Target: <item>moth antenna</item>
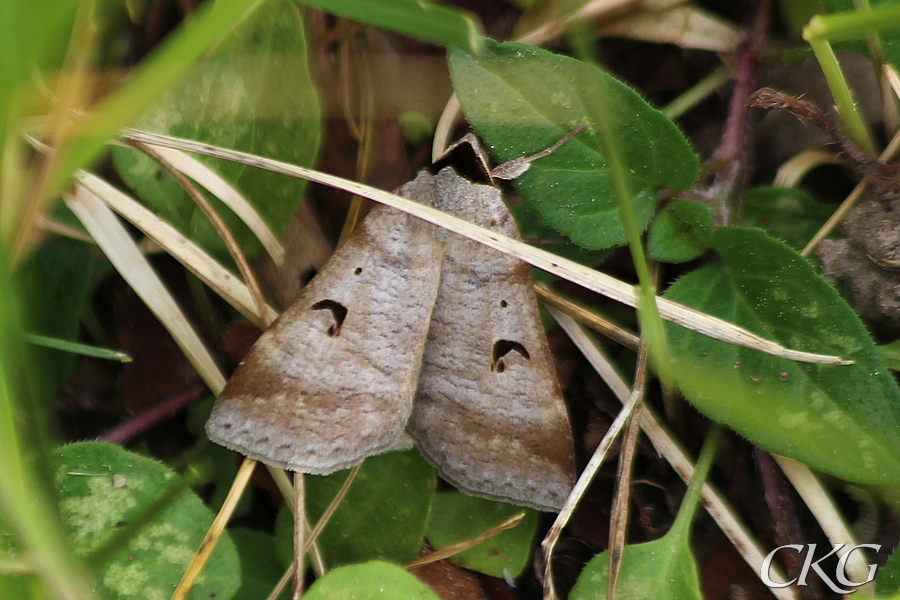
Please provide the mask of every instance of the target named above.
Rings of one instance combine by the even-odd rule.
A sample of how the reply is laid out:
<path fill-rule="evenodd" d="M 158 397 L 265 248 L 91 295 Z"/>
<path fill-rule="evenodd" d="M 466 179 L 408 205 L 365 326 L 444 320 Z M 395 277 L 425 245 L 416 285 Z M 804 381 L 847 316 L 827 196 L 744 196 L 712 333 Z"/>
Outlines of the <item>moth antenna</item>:
<path fill-rule="evenodd" d="M 517 158 L 499 165 L 490 172 L 493 178 L 508 180 L 516 179 L 529 169 L 532 162 L 549 155 L 575 136 L 584 129 L 584 124 L 578 124 L 576 127 L 552 145 L 530 156 Z"/>

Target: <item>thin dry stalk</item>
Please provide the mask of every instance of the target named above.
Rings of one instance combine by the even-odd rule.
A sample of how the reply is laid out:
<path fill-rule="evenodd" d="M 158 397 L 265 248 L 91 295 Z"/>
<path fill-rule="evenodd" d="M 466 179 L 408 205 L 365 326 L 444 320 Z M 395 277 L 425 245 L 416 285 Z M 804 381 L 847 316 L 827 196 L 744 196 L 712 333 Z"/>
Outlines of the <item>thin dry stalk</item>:
<path fill-rule="evenodd" d="M 392 207 L 514 257 L 586 288 L 633 307 L 637 305 L 637 294 L 634 287 L 605 274 L 527 244 L 470 223 L 414 201 L 355 182 L 294 165 L 246 153 L 222 149 L 191 141 L 130 130 L 124 134 L 128 139 L 191 151 L 228 160 L 237 160 L 242 163 L 275 172 L 304 179 L 360 195 Z M 789 349 L 725 321 L 658 296 L 657 304 L 660 315 L 667 320 L 718 340 L 751 348 L 787 359 L 818 364 L 844 365 L 853 363 L 836 356 L 818 354 Z"/>

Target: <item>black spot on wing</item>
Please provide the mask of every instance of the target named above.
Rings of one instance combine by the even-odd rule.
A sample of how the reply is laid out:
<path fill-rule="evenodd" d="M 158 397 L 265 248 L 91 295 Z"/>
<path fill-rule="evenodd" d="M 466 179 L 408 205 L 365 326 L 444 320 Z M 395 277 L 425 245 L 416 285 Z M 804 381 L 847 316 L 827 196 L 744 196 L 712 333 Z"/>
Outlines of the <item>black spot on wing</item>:
<path fill-rule="evenodd" d="M 518 342 L 509 340 L 497 340 L 494 344 L 492 354 L 492 358 L 491 371 L 499 373 L 504 372 L 506 367 L 505 361 L 505 357 L 511 353 L 516 352 L 527 360 L 530 360 L 530 355 L 525 346 Z"/>
<path fill-rule="evenodd" d="M 328 327 L 327 334 L 331 337 L 336 337 L 340 335 L 340 330 L 347 315 L 348 311 L 346 307 L 340 303 L 329 299 L 325 299 L 315 303 L 310 307 L 314 310 L 326 310 L 330 311 L 334 322 Z"/>

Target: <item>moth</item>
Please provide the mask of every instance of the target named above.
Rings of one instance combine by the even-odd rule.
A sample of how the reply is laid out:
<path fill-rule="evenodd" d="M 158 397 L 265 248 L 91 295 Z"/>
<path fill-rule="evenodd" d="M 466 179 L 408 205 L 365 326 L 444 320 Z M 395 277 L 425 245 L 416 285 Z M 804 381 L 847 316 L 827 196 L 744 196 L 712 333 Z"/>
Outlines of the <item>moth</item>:
<path fill-rule="evenodd" d="M 470 494 L 551 511 L 559 511 L 574 483 L 573 435 L 540 316 L 527 264 L 388 207 L 375 207 L 290 306 L 256 342 L 220 395 L 205 429 L 213 441 L 268 464 L 303 473 L 326 474 L 355 465 L 371 455 L 410 445 L 411 438 L 444 479 Z M 520 240 L 518 229 L 493 180 L 523 172 L 531 157 L 502 165 L 492 173 L 476 139 L 471 133 L 395 193 Z M 575 131 L 542 154 L 567 140 Z"/>

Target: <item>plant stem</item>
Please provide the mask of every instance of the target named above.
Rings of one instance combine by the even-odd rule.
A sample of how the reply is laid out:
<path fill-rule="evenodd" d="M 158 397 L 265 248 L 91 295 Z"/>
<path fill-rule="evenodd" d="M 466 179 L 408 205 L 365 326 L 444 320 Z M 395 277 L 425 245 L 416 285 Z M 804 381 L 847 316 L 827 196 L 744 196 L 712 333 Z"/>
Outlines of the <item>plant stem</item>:
<path fill-rule="evenodd" d="M 819 63 L 836 104 L 840 118 L 846 131 L 847 136 L 852 140 L 864 151 L 875 156 L 877 151 L 871 135 L 865 122 L 858 111 L 855 100 L 828 39 L 843 33 L 843 29 L 832 27 L 835 22 L 833 17 L 815 16 L 804 29 L 803 37 L 810 45 Z M 874 13 L 862 13 L 869 16 Z"/>
<path fill-rule="evenodd" d="M 678 514 L 669 533 L 681 527 L 686 536 L 696 514 L 702 490 L 711 469 L 719 443 L 725 430 L 723 425 L 714 422 L 708 433 L 696 462 L 691 480 L 680 507 Z"/>
<path fill-rule="evenodd" d="M 656 302 L 656 287 L 644 249 L 641 230 L 634 211 L 633 194 L 625 165 L 621 157 L 610 110 L 603 107 L 597 111 L 597 131 L 604 157 L 608 166 L 619 209 L 619 214 L 628 242 L 639 283 L 637 290 L 637 305 L 642 339 L 647 346 L 653 366 L 665 388 L 672 388 L 673 377 L 671 376 L 664 327 Z"/>

